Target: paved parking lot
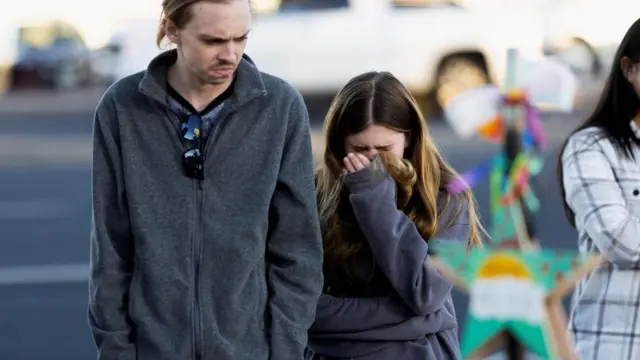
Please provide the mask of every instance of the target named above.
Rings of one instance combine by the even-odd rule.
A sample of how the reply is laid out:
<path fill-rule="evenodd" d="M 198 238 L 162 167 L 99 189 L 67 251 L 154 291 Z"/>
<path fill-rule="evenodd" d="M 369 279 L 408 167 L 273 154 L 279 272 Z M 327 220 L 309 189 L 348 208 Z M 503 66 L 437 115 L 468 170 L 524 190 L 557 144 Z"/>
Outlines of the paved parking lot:
<path fill-rule="evenodd" d="M 0 114 L 41 114 L 72 113 L 92 111 L 95 107 L 105 89 L 104 87 L 91 88 L 62 92 L 54 92 L 46 90 L 38 90 L 20 91 L 13 93 L 0 94 Z"/>

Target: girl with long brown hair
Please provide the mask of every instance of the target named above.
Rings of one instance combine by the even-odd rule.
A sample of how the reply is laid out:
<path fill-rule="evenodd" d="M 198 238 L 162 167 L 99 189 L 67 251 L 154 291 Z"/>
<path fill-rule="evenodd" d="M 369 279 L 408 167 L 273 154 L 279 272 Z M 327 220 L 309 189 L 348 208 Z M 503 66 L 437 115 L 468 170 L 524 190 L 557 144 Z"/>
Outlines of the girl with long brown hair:
<path fill-rule="evenodd" d="M 452 284 L 433 267 L 427 254 L 429 241 L 436 238 L 467 242 L 471 246 L 481 245 L 481 229 L 471 192 L 454 195 L 446 192 L 446 184 L 458 175 L 445 161 L 432 140 L 418 106 L 406 88 L 391 74 L 384 72 L 370 72 L 355 77 L 336 95 L 325 120 L 326 148 L 316 176 L 318 201 L 324 241 L 324 290 L 318 306 L 316 320 L 309 333 L 309 350 L 319 359 L 431 359 L 458 359 L 459 355 L 456 319 L 451 294 Z"/>

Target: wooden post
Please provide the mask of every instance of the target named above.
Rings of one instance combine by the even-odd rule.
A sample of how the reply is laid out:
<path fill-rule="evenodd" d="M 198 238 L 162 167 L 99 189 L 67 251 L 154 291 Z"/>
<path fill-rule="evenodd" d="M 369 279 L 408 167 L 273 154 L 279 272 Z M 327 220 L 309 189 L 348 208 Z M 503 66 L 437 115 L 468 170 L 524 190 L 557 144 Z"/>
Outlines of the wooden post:
<path fill-rule="evenodd" d="M 520 134 L 520 124 L 517 123 L 523 120 L 510 108 L 502 108 L 502 114 L 504 125 L 504 131 L 503 144 L 506 157 L 506 176 L 508 177 L 511 167 L 516 157 L 522 149 Z M 507 53 L 507 72 L 505 80 L 505 94 L 517 87 L 517 75 L 518 53 L 516 49 L 509 49 Z M 524 360 L 526 351 L 523 345 L 513 336 L 507 332 L 505 340 L 507 359 L 512 360 Z M 529 249 L 531 244 L 529 240 L 530 236 L 530 232 L 527 226 L 528 221 L 521 221 L 525 224 L 516 224 L 517 234 L 516 236 L 522 250 Z M 521 198 L 515 200 L 522 204 Z"/>
<path fill-rule="evenodd" d="M 518 54 L 518 50 L 513 48 L 507 49 L 507 62 L 505 82 L 505 93 L 517 87 L 517 76 Z"/>

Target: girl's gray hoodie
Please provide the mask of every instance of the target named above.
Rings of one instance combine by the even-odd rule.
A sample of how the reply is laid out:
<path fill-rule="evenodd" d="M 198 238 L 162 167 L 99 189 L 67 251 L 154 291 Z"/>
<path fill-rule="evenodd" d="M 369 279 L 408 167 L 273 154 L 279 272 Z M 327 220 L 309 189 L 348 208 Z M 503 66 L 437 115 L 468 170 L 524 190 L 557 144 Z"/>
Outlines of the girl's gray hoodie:
<path fill-rule="evenodd" d="M 315 322 L 309 333 L 309 349 L 316 359 L 401 360 L 461 359 L 457 331 L 457 323 L 451 295 L 452 283 L 446 279 L 431 265 L 427 254 L 428 246 L 412 222 L 396 205 L 396 185 L 378 156 L 368 168 L 344 177 L 350 193 L 349 199 L 359 225 L 372 251 L 375 262 L 390 283 L 393 290 L 387 296 L 371 298 L 337 298 L 326 294 L 322 295 L 318 305 Z M 442 214 L 439 220 L 439 229 L 436 238 L 467 242 L 469 234 L 469 218 L 465 200 L 457 217 L 452 219 L 453 214 Z M 457 208 L 453 202 L 449 209 Z"/>

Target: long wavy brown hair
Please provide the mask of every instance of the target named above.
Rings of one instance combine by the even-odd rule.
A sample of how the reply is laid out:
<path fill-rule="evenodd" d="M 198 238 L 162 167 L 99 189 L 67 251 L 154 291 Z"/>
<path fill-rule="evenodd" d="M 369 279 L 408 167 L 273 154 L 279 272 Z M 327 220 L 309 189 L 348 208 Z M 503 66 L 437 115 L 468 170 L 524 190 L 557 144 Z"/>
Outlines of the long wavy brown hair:
<path fill-rule="evenodd" d="M 379 271 L 373 263 L 370 249 L 355 220 L 342 179 L 343 159 L 346 155 L 345 140 L 349 135 L 357 134 L 373 124 L 383 126 L 406 134 L 408 143 L 403 159 L 397 159 L 391 154 L 381 154 L 389 172 L 398 185 L 397 205 L 415 224 L 422 237 L 428 242 L 434 235 L 439 226 L 440 214 L 452 211 L 448 207 L 455 206 L 453 213 L 457 215 L 463 210 L 459 204 L 467 204 L 470 224 L 468 244 L 472 246 L 481 246 L 481 234 L 483 230 L 476 212 L 475 199 L 471 191 L 451 195 L 445 190 L 446 184 L 457 176 L 456 172 L 448 165 L 430 137 L 426 123 L 415 100 L 401 82 L 388 72 L 368 72 L 353 78 L 336 95 L 325 118 L 324 129 L 326 144 L 323 157 L 316 172 L 317 196 L 320 217 L 323 222 L 325 288 L 344 289 L 351 294 L 375 280 L 380 281 Z M 363 259 L 372 265 L 367 273 L 362 273 L 356 264 Z M 457 216 L 451 216 L 449 221 L 454 221 Z"/>

